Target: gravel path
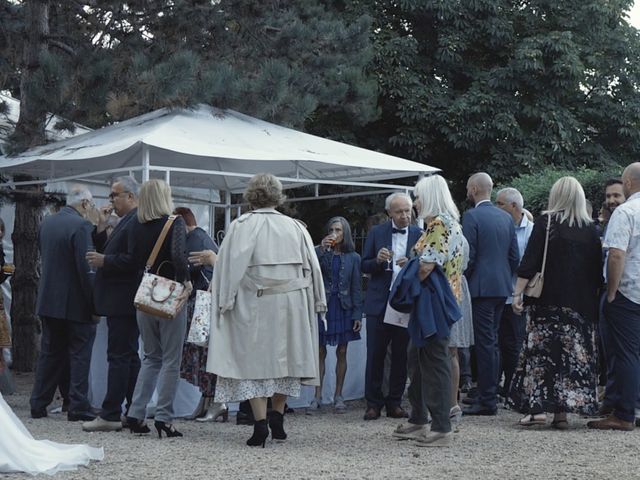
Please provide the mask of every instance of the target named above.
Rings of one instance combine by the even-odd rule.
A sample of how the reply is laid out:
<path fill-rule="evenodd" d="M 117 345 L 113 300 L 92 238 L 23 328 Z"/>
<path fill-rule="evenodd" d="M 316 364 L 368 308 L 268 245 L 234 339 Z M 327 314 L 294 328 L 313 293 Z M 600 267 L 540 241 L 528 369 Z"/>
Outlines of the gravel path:
<path fill-rule="evenodd" d="M 364 402 L 348 402 L 349 410 L 345 415 L 334 414 L 328 406 L 316 415 L 306 415 L 303 409 L 286 416 L 285 426 L 290 439 L 284 444 L 268 442 L 265 449 L 245 447 L 244 441 L 251 435 L 252 427 L 235 425 L 233 416 L 228 423 L 203 424 L 178 419 L 176 426 L 186 437 L 160 440 L 155 435 L 137 436 L 128 432 L 108 433 L 83 433 L 79 423 L 68 422 L 62 414 L 36 420 L 29 418 L 28 396 L 33 379 L 33 375 L 21 375 L 16 378 L 19 393 L 5 398 L 35 437 L 68 443 L 84 443 L 105 448 L 105 459 L 75 472 L 63 472 L 54 477 L 60 479 L 251 479 L 255 478 L 338 479 L 418 478 L 423 479 L 625 479 L 640 478 L 640 428 L 633 432 L 599 432 L 586 430 L 586 419 L 570 416 L 571 429 L 558 432 L 547 427 L 531 427 L 525 430 L 514 425 L 520 415 L 501 409 L 497 417 L 465 417 L 451 448 L 419 448 L 408 442 L 395 441 L 390 434 L 400 421 L 383 417 L 376 421 L 364 422 L 361 418 L 364 411 Z M 0 474 L 0 478 L 23 479 L 31 476 Z"/>

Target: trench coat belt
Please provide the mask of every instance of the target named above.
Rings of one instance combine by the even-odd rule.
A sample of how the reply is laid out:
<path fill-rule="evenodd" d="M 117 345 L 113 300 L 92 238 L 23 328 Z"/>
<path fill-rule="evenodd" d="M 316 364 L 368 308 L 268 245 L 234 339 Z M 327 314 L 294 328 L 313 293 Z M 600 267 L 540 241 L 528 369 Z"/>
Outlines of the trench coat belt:
<path fill-rule="evenodd" d="M 266 295 L 280 294 L 307 288 L 311 285 L 311 277 L 306 277 L 291 279 L 275 279 L 248 274 L 244 274 L 243 283 L 251 290 L 256 291 L 256 295 L 259 297 Z"/>

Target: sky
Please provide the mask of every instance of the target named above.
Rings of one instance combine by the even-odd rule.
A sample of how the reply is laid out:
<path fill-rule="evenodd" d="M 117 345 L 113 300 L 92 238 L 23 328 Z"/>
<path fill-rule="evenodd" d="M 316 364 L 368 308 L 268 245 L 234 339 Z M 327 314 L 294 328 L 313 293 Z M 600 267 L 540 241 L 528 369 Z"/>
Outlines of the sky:
<path fill-rule="evenodd" d="M 632 25 L 639 29 L 640 29 L 640 1 L 636 1 L 630 12 L 630 16 L 629 20 Z"/>

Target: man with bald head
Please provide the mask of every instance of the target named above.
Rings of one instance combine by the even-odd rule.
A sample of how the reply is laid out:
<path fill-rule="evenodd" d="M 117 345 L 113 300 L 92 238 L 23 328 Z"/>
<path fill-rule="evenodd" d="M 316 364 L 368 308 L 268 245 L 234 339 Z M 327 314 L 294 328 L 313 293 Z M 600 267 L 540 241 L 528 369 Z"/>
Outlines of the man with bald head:
<path fill-rule="evenodd" d="M 640 161 L 629 165 L 623 172 L 622 183 L 626 202 L 618 206 L 613 212 L 607 228 L 604 245 L 608 250 L 607 271 L 607 295 L 603 310 L 607 328 L 606 347 L 607 355 L 613 355 L 613 374 L 615 387 L 613 413 L 603 420 L 588 422 L 588 428 L 612 430 L 634 430 L 635 410 L 640 384 Z"/>
<path fill-rule="evenodd" d="M 481 172 L 471 176 L 467 183 L 467 198 L 474 203 L 475 208 L 466 211 L 463 217 L 463 232 L 469 244 L 470 252 L 468 267 L 465 272 L 472 301 L 472 306 L 476 357 L 478 369 L 478 394 L 476 402 L 463 411 L 465 415 L 493 415 L 497 414 L 496 399 L 499 366 L 498 331 L 506 299 L 512 294 L 512 277 L 519 263 L 519 254 L 514 222 L 509 214 L 493 205 L 490 200 L 493 186 L 492 178 L 487 173 Z"/>

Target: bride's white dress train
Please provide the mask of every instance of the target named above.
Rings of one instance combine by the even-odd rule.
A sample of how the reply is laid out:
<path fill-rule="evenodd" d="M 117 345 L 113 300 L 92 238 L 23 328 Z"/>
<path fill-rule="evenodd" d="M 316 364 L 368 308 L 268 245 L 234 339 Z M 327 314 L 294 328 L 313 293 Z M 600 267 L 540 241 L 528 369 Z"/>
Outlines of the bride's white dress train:
<path fill-rule="evenodd" d="M 92 460 L 100 460 L 104 458 L 103 448 L 95 448 L 84 445 L 66 445 L 44 440 L 35 440 L 11 409 L 0 394 L 0 473 L 17 472 L 23 472 L 35 475 L 41 473 L 52 475 L 59 471 L 75 470 L 79 465 L 86 465 Z"/>

